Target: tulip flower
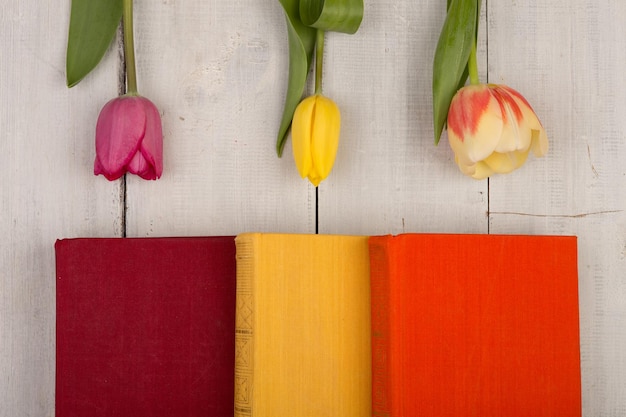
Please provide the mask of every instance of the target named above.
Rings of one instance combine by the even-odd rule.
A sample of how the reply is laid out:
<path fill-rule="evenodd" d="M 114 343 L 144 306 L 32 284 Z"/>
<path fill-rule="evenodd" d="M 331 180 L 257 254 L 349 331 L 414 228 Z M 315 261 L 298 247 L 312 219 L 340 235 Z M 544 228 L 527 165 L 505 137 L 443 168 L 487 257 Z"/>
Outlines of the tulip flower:
<path fill-rule="evenodd" d="M 127 172 L 138 175 L 143 179 L 154 180 L 161 176 L 163 168 L 162 132 L 161 119 L 157 108 L 149 99 L 136 95 L 125 95 L 114 99 L 108 102 L 101 111 L 96 125 L 96 156 L 94 166 L 94 175 L 102 174 L 110 181 L 117 179 Z"/>
<path fill-rule="evenodd" d="M 315 62 L 315 94 L 321 93 L 321 86 L 324 34 L 328 31 L 340 32 L 346 34 L 355 34 L 358 30 L 364 17 L 364 0 L 280 0 L 284 13 L 287 28 L 285 32 L 288 36 L 289 56 L 288 74 L 285 78 L 287 88 L 283 113 L 278 131 L 276 146 L 277 156 L 281 157 L 287 141 L 295 110 L 303 97 L 310 95 L 305 93 L 312 64 Z"/>
<path fill-rule="evenodd" d="M 321 181 L 325 179 L 331 171 L 334 163 L 338 146 L 340 129 L 340 113 L 336 103 L 318 93 L 304 99 L 295 109 L 292 125 L 292 145 L 295 162 L 298 170 L 302 178 L 307 177 L 312 184 L 317 187 Z"/>
<path fill-rule="evenodd" d="M 152 180 L 160 178 L 163 168 L 162 130 L 161 119 L 157 108 L 151 101 L 138 94 L 135 63 L 133 26 L 133 9 L 132 0 L 123 0 L 124 49 L 126 65 L 126 77 L 128 93 L 109 101 L 100 112 L 96 127 L 96 156 L 94 166 L 94 175 L 102 174 L 110 181 L 117 179 L 127 172 L 138 175 L 143 179 Z"/>
<path fill-rule="evenodd" d="M 495 173 L 508 173 L 523 165 L 531 149 L 536 157 L 544 156 L 548 149 L 548 141 L 546 133 L 534 111 L 523 96 L 511 88 L 503 85 L 485 84 L 473 84 L 462 88 L 456 93 L 451 102 L 447 118 L 448 138 L 451 147 L 455 154 L 455 161 L 464 174 L 477 179 L 483 179 Z"/>
<path fill-rule="evenodd" d="M 546 133 L 533 109 L 521 94 L 505 85 L 480 84 L 477 60 L 477 50 L 478 24 L 480 20 L 480 0 L 465 0 L 458 2 L 447 2 L 447 14 L 437 46 L 433 63 L 433 113 L 435 140 L 436 145 L 446 123 L 449 143 L 455 154 L 455 161 L 463 173 L 477 179 L 483 179 L 495 173 L 509 173 L 524 164 L 531 149 L 536 156 L 542 156 L 548 151 L 548 141 Z M 462 88 L 469 77 L 470 85 Z"/>

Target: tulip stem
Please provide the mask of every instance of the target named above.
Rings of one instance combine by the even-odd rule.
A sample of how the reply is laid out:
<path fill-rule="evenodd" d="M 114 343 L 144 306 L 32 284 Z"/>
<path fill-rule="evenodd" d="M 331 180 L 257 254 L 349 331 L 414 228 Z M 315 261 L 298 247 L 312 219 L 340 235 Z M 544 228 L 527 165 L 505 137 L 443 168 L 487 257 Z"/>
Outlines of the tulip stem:
<path fill-rule="evenodd" d="M 315 60 L 316 64 L 315 73 L 315 94 L 321 94 L 322 90 L 323 66 L 323 59 L 324 43 L 325 31 L 318 29 L 316 32 L 316 51 Z"/>
<path fill-rule="evenodd" d="M 479 79 L 477 61 L 476 42 L 474 42 L 471 50 L 468 62 L 468 69 L 470 81 L 471 84 L 474 85 L 481 84 Z"/>
<path fill-rule="evenodd" d="M 133 0 L 123 0 L 123 19 L 124 41 L 124 53 L 126 70 L 127 88 L 126 94 L 137 95 L 136 67 L 135 62 L 133 28 Z"/>

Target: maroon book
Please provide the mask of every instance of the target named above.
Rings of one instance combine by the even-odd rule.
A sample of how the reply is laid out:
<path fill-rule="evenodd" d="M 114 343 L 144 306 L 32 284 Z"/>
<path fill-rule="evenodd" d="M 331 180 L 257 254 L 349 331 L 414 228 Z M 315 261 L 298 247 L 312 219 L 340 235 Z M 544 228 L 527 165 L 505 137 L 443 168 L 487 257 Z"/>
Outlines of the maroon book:
<path fill-rule="evenodd" d="M 56 417 L 94 417 L 103 416 L 164 417 L 233 416 L 234 367 L 235 290 L 236 284 L 234 237 L 209 237 L 205 238 L 91 238 L 58 240 L 55 245 L 57 274 L 56 389 Z"/>

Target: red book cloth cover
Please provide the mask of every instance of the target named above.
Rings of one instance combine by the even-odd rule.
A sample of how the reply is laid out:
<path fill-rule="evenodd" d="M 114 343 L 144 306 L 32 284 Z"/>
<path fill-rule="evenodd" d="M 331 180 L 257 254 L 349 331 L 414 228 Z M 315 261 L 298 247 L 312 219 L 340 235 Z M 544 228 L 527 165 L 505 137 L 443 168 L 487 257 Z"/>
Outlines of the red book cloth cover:
<path fill-rule="evenodd" d="M 101 416 L 166 417 L 233 416 L 234 367 L 235 289 L 236 285 L 234 237 L 212 237 L 208 238 L 90 238 L 57 240 L 56 245 L 57 328 L 56 333 L 56 417 L 96 417 Z"/>
<path fill-rule="evenodd" d="M 408 235 L 370 237 L 372 320 L 373 415 L 390 417 L 447 416 L 512 417 L 581 416 L 581 390 L 576 237 L 569 236 L 423 235 Z"/>

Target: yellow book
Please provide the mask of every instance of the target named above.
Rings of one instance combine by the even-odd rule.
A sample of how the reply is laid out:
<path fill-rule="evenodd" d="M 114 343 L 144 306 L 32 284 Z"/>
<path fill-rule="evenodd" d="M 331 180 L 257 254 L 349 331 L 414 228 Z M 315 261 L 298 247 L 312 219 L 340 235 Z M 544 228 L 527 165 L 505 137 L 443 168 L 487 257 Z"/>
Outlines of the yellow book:
<path fill-rule="evenodd" d="M 236 236 L 237 284 L 235 373 L 235 417 L 371 417 L 371 352 L 369 258 L 367 237 L 323 235 L 267 234 L 252 233 Z"/>

